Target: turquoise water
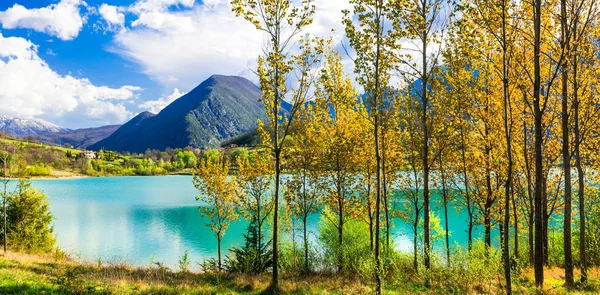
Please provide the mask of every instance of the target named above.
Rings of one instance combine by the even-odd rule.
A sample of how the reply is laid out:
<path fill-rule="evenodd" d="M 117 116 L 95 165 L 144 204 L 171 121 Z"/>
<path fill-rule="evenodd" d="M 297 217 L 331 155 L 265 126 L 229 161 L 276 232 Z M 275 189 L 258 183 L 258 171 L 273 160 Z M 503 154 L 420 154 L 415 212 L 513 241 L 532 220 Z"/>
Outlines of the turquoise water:
<path fill-rule="evenodd" d="M 123 262 L 138 266 L 148 265 L 151 257 L 170 267 L 176 267 L 178 258 L 187 250 L 196 270 L 196 263 L 217 256 L 217 247 L 215 234 L 204 224 L 208 221 L 200 216 L 197 207 L 201 203 L 194 199 L 198 193 L 193 186 L 191 176 L 165 176 L 163 177 L 120 177 L 35 180 L 33 185 L 47 194 L 51 205 L 51 210 L 55 217 L 54 226 L 59 246 L 74 256 L 88 261 Z M 457 243 L 464 246 L 467 242 L 467 216 L 465 212 L 457 212 L 451 207 L 449 211 L 449 218 L 452 244 Z M 408 251 L 412 250 L 412 229 L 401 220 L 395 220 L 392 232 L 396 247 Z M 223 254 L 233 245 L 242 245 L 247 222 L 241 220 L 236 222 L 227 230 L 223 242 Z M 312 240 L 316 240 L 318 233 L 316 216 L 312 220 L 309 232 Z M 443 225 L 443 216 L 438 205 L 433 205 Z M 481 229 L 477 226 L 474 234 L 481 234 Z"/>

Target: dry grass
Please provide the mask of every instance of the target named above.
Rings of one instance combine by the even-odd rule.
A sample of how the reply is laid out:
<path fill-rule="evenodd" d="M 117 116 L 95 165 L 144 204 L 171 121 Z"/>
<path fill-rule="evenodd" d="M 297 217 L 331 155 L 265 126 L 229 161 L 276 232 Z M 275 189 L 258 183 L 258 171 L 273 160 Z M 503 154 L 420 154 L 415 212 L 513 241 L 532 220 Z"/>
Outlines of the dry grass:
<path fill-rule="evenodd" d="M 0 256 L 0 294 L 270 294 L 270 275 L 224 275 L 201 273 L 179 273 L 159 268 L 135 268 L 121 264 L 100 265 L 91 263 L 78 263 L 70 259 L 53 255 L 33 255 L 9 252 L 4 256 Z M 359 277 L 345 277 L 333 274 L 314 275 L 305 277 L 284 275 L 280 280 L 280 293 L 287 294 L 372 294 L 372 282 Z M 420 277 L 408 275 L 401 281 L 390 278 L 383 294 L 464 294 L 464 291 L 453 291 L 447 288 L 444 282 L 434 280 L 432 288 L 427 289 L 423 288 Z M 597 279 L 584 288 L 569 292 L 563 287 L 564 281 L 563 270 L 558 268 L 548 268 L 545 274 L 546 281 L 543 294 L 598 294 L 599 287 Z M 532 269 L 525 269 L 521 275 L 515 278 L 515 294 L 534 294 L 538 293 L 534 286 Z M 492 288 L 472 288 L 467 294 L 502 294 L 502 286 L 498 283 L 503 279 L 499 275 L 496 282 L 482 282 L 474 286 L 492 286 Z M 590 278 L 599 278 L 600 273 L 597 268 L 590 272 Z"/>

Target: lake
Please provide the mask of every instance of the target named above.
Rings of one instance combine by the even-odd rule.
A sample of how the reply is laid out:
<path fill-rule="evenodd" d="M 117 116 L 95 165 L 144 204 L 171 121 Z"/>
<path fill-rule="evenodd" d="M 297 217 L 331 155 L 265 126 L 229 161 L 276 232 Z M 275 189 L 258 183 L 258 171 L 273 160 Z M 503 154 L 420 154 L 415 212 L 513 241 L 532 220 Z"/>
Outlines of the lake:
<path fill-rule="evenodd" d="M 171 268 L 176 268 L 178 258 L 188 249 L 194 270 L 199 268 L 195 263 L 218 256 L 215 234 L 204 224 L 208 221 L 200 216 L 197 208 L 200 203 L 194 199 L 198 194 L 192 183 L 192 176 L 158 176 L 154 177 L 111 177 L 35 180 L 33 185 L 48 195 L 52 212 L 55 217 L 54 227 L 59 246 L 69 253 L 86 261 L 123 262 L 136 266 L 148 265 L 151 257 Z M 449 218 L 452 244 L 457 243 L 464 246 L 467 242 L 467 216 L 465 210 L 457 212 L 452 206 L 449 210 Z M 400 220 L 396 220 L 392 233 L 397 248 L 408 251 L 412 251 L 412 230 Z M 241 220 L 234 223 L 227 231 L 223 240 L 224 255 L 231 246 L 242 244 L 247 222 Z M 318 215 L 312 219 L 309 232 L 312 240 L 316 240 L 318 233 Z M 440 207 L 433 207 L 444 224 L 443 215 Z M 475 227 L 475 235 L 481 234 L 481 227 Z"/>

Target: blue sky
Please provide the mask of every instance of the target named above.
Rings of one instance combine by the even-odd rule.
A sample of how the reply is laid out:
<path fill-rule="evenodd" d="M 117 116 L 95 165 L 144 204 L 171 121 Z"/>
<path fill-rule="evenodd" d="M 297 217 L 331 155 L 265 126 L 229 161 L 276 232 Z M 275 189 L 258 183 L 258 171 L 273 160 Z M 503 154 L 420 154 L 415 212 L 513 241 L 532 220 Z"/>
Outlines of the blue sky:
<path fill-rule="evenodd" d="M 124 123 L 139 112 L 147 110 L 157 112 L 213 74 L 241 75 L 254 80 L 251 70 L 261 50 L 262 37 L 250 24 L 234 16 L 227 0 L 80 0 L 31 0 L 9 1 L 0 1 L 0 114 L 21 117 L 36 117 L 69 128 L 79 128 Z M 314 24 L 308 29 L 312 35 L 329 36 L 333 27 L 340 33 L 341 10 L 349 7 L 348 0 L 316 0 L 317 12 Z"/>

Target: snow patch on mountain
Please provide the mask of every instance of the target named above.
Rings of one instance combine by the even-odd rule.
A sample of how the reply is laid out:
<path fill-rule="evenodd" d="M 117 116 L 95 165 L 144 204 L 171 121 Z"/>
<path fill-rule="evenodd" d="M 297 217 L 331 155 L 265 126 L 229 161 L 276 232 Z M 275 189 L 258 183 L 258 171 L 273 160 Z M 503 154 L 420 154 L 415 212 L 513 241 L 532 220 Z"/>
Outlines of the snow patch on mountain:
<path fill-rule="evenodd" d="M 51 132 L 56 132 L 65 131 L 69 129 L 67 129 L 48 122 L 43 120 L 34 118 L 28 119 L 9 116 L 0 116 L 0 131 L 2 131 L 12 135 L 22 136 L 33 135 Z"/>

